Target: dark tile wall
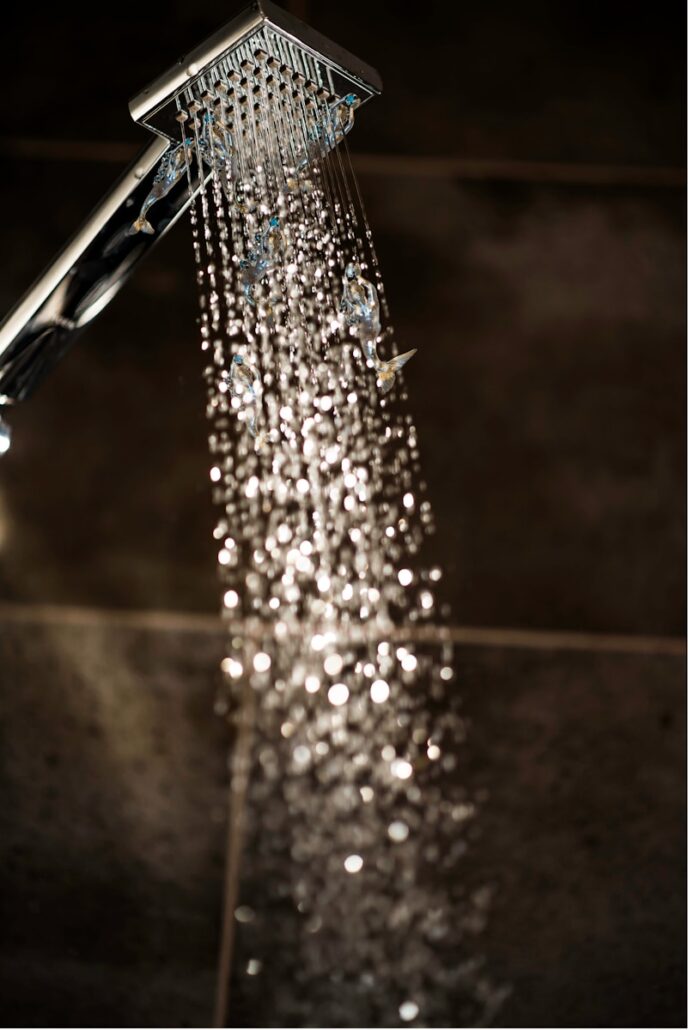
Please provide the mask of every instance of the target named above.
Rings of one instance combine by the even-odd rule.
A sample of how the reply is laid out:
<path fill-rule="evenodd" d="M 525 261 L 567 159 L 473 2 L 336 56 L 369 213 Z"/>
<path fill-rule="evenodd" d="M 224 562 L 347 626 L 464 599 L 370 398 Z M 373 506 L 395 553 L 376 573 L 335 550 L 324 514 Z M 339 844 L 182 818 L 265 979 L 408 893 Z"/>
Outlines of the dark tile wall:
<path fill-rule="evenodd" d="M 413 154 L 456 154 L 476 158 L 670 165 L 683 163 L 684 5 L 668 0 L 659 12 L 649 7 L 605 0 L 593 8 L 528 0 L 516 5 L 494 0 L 479 5 L 430 0 L 414 8 L 389 0 L 352 0 L 345 4 L 307 0 L 283 5 L 306 17 L 310 24 L 380 70 L 386 99 L 367 115 L 356 135 L 363 150 Z M 213 0 L 198 7 L 176 0 L 160 8 L 124 0 L 116 6 L 101 6 L 86 18 L 79 4 L 15 6 L 10 14 L 13 46 L 6 55 L 6 72 L 15 99 L 25 104 L 23 118 L 11 107 L 2 111 L 6 134 L 64 139 L 135 140 L 143 137 L 129 120 L 126 100 L 243 7 Z M 39 104 L 41 119 L 30 117 Z"/>
<path fill-rule="evenodd" d="M 439 528 L 428 553 L 446 563 L 449 600 L 460 623 L 680 635 L 683 616 L 684 323 L 683 199 L 674 190 L 463 183 L 442 179 L 367 176 L 363 179 L 401 345 L 420 349 L 406 376 Z M 163 242 L 32 399 L 12 414 L 16 445 L 3 462 L 1 486 L 6 557 L 0 575 L 2 594 L 9 600 L 211 611 L 217 607 L 196 319 L 188 228 L 181 224 Z M 50 191 L 70 199 L 46 220 L 26 226 L 23 201 L 7 210 L 4 230 L 18 256 L 1 285 L 8 303 L 108 182 L 109 167 L 56 162 L 51 169 Z M 45 169 L 33 162 L 15 173 L 14 192 L 25 200 L 39 192 Z"/>
<path fill-rule="evenodd" d="M 3 623 L 0 647 L 3 671 L 1 723 L 3 727 L 2 810 L 3 941 L 0 977 L 3 1015 L 17 1026 L 206 1026 L 211 1017 L 224 836 L 225 793 L 222 727 L 213 716 L 214 676 L 222 639 L 122 629 L 98 623 L 64 625 L 39 619 L 17 625 Z"/>
<path fill-rule="evenodd" d="M 221 883 L 224 802 L 222 732 L 212 713 L 212 674 L 223 651 L 223 634 L 178 622 L 158 629 L 96 617 L 37 616 L 3 622 L 0 650 L 4 681 L 0 717 L 4 729 L 0 849 L 5 891 L 0 969 L 4 1017 L 15 1026 L 207 1026 L 210 1016 Z M 456 744 L 459 773 L 488 796 L 469 863 L 496 891 L 486 932 L 476 943 L 493 981 L 512 988 L 496 1026 L 679 1026 L 683 1015 L 685 961 L 684 790 L 677 774 L 684 748 L 685 713 L 682 656 L 468 646 L 458 649 L 458 682 L 473 729 L 467 746 Z M 281 1025 L 274 1010 L 265 1024 L 236 997 L 245 1025 Z M 280 993 L 267 979 L 268 997 Z"/>
<path fill-rule="evenodd" d="M 683 155 L 682 14 L 676 4 L 665 8 L 661 20 L 648 11 L 606 2 L 591 12 L 539 3 L 466 6 L 431 2 L 413 14 L 390 3 L 304 6 L 313 25 L 380 66 L 387 92 L 362 112 L 352 140 L 354 152 L 388 155 L 384 174 L 362 178 L 401 342 L 420 349 L 407 374 L 439 525 L 433 551 L 447 564 L 455 619 L 462 623 L 676 634 L 683 625 L 684 204 L 680 188 L 614 186 L 614 165 L 654 168 L 680 163 Z M 188 228 L 182 225 L 161 245 L 33 399 L 14 415 L 16 447 L 3 463 L 0 492 L 4 547 L 0 594 L 10 600 L 213 611 L 216 607 L 198 350 Z M 109 186 L 118 164 L 54 159 L 17 157 L 16 137 L 144 142 L 147 134 L 129 121 L 126 99 L 228 14 L 223 6 L 147 8 L 126 4 L 85 19 L 71 7 L 42 11 L 41 32 L 34 32 L 34 9 L 14 10 L 16 45 L 7 68 L 17 103 L 5 110 L 3 250 L 8 257 L 0 286 L 0 308 L 7 310 Z M 394 154 L 496 159 L 498 181 L 471 183 L 444 176 L 400 174 Z M 611 185 L 549 185 L 508 182 L 512 161 L 568 162 L 573 183 L 582 165 L 611 164 Z M 18 104 L 42 117 L 17 117 Z"/>
<path fill-rule="evenodd" d="M 386 94 L 361 112 L 352 140 L 401 344 L 419 348 L 406 377 L 438 524 L 427 555 L 443 560 L 455 624 L 498 627 L 493 646 L 463 651 L 460 682 L 473 718 L 470 768 L 491 793 L 476 854 L 499 889 L 483 947 L 495 977 L 515 988 L 499 1019 L 503 1026 L 675 1026 L 684 1014 L 684 661 L 671 643 L 644 644 L 639 638 L 682 635 L 684 626 L 685 207 L 680 171 L 685 152 L 684 7 L 487 2 L 479 5 L 426 3 L 416 10 L 392 2 L 292 3 L 311 23 L 381 69 Z M 3 880 L 2 1008 L 6 1019 L 22 1025 L 204 1026 L 210 1019 L 222 873 L 225 738 L 211 715 L 221 638 L 210 632 L 120 624 L 92 615 L 55 617 L 33 608 L 27 622 L 0 608 L 1 865 Z M 218 604 L 189 229 L 182 224 L 161 244 L 30 401 L 13 412 L 14 448 L 0 463 L 0 603 L 215 613 Z M 7 98 L 0 116 L 0 315 L 11 307 L 119 174 L 119 159 L 148 139 L 128 118 L 126 99 L 232 13 L 224 4 L 145 6 L 125 3 L 112 7 L 16 5 L 5 21 L 13 45 L 3 53 Z M 624 653 L 607 653 L 594 635 L 582 651 L 553 650 L 557 631 L 629 634 Z M 533 650 L 512 650 L 499 626 L 547 631 Z"/>

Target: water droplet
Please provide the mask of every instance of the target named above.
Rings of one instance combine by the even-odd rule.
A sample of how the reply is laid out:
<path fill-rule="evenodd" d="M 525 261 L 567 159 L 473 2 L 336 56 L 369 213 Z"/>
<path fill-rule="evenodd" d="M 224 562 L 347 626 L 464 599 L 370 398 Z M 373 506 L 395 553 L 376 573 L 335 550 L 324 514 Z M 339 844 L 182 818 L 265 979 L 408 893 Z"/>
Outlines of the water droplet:
<path fill-rule="evenodd" d="M 391 764 L 391 771 L 392 775 L 402 780 L 405 780 L 411 777 L 413 770 L 411 765 L 408 761 L 400 759 L 395 759 Z"/>
<path fill-rule="evenodd" d="M 353 874 L 360 872 L 363 867 L 363 860 L 361 856 L 357 854 L 351 854 L 344 860 L 344 867 L 348 873 Z"/>
<path fill-rule="evenodd" d="M 373 701 L 377 704 L 385 702 L 389 696 L 389 685 L 383 680 L 378 679 L 372 683 L 370 690 L 370 694 Z"/>
<path fill-rule="evenodd" d="M 407 839 L 409 835 L 409 829 L 406 823 L 402 821 L 393 821 L 388 828 L 388 833 L 391 840 L 397 843 L 401 843 Z"/>
<path fill-rule="evenodd" d="M 235 919 L 241 923 L 248 923 L 253 921 L 255 917 L 255 912 L 250 906 L 242 905 L 235 910 Z"/>
<path fill-rule="evenodd" d="M 336 683 L 331 686 L 328 691 L 328 699 L 333 706 L 341 706 L 345 704 L 349 697 L 349 691 L 345 684 L 341 683 Z"/>
<path fill-rule="evenodd" d="M 336 654 L 332 654 L 327 657 L 324 662 L 324 670 L 328 675 L 335 676 L 341 672 L 343 665 L 343 661 L 340 655 Z"/>
<path fill-rule="evenodd" d="M 400 1005 L 399 1010 L 400 1018 L 405 1022 L 410 1022 L 414 1020 L 419 1013 L 419 1008 L 417 1004 L 412 1001 L 406 1001 Z"/>

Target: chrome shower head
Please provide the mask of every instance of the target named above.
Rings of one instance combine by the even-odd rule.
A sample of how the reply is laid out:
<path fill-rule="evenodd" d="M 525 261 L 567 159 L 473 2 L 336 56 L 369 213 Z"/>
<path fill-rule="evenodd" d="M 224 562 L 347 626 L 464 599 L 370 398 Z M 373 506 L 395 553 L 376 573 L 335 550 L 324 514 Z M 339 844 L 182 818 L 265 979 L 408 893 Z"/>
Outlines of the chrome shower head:
<path fill-rule="evenodd" d="M 317 110 L 350 109 L 346 122 L 337 121 L 338 129 L 321 133 L 317 145 L 334 148 L 353 123 L 353 111 L 381 90 L 381 81 L 374 70 L 285 11 L 266 0 L 254 0 L 248 8 L 202 43 L 130 101 L 132 118 L 157 136 L 131 165 L 86 222 L 0 325 L 0 416 L 3 408 L 25 398 L 68 348 L 77 334 L 108 304 L 152 245 L 174 225 L 211 172 L 201 159 L 187 176 L 188 162 L 180 159 L 184 141 L 181 125 L 188 110 L 194 111 L 233 94 L 243 104 L 250 103 L 256 80 L 274 80 L 275 87 L 303 95 L 305 104 L 315 103 Z M 132 213 L 139 211 L 141 216 L 132 224 Z"/>
<path fill-rule="evenodd" d="M 130 101 L 129 107 L 133 120 L 176 142 L 180 136 L 175 120 L 180 100 L 185 106 L 213 92 L 224 83 L 240 84 L 258 66 L 264 66 L 267 74 L 282 72 L 289 74 L 295 87 L 309 93 L 312 89 L 328 94 L 334 101 L 354 92 L 361 103 L 381 92 L 382 84 L 375 70 L 268 0 L 254 0 L 246 10 L 177 62 L 172 68 L 156 79 Z"/>

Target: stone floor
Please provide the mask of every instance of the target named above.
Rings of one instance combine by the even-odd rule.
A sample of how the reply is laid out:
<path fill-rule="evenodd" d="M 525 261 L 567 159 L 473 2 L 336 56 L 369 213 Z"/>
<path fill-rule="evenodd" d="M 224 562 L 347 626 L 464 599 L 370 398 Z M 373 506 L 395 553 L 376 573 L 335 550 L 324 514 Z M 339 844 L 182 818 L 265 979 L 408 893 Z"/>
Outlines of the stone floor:
<path fill-rule="evenodd" d="M 295 0 L 287 6 L 380 69 L 386 93 L 362 111 L 351 140 L 401 343 L 420 349 L 406 377 L 438 528 L 427 555 L 441 560 L 460 651 L 460 687 L 473 716 L 470 767 L 489 793 L 477 855 L 498 890 L 482 949 L 496 978 L 513 986 L 497 1022 L 503 1026 L 677 1026 L 685 1013 L 684 627 L 685 623 L 685 384 L 684 10 L 672 2 L 658 11 L 605 2 L 591 9 L 541 3 L 474 5 L 428 3 L 412 16 L 397 4 Z M 217 596 L 190 234 L 183 223 L 170 234 L 31 400 L 11 414 L 15 443 L 0 467 L 0 815 L 3 882 L 2 1009 L 6 1021 L 25 1026 L 206 1026 L 212 1008 L 223 859 L 225 739 L 212 710 L 221 637 L 214 620 Z M 0 116 L 3 274 L 0 278 L 0 314 L 9 309 L 147 138 L 128 118 L 126 99 L 229 15 L 225 4 L 137 6 L 125 2 L 86 17 L 76 5 L 40 10 L 26 5 L 13 11 L 13 48 L 3 63 L 11 95 Z"/>

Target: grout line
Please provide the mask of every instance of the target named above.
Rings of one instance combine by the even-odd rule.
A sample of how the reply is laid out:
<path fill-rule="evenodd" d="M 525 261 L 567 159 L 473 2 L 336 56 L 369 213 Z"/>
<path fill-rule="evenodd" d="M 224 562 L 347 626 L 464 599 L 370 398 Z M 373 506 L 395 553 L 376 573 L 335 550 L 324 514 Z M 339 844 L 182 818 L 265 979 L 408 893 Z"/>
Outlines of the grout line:
<path fill-rule="evenodd" d="M 14 137 L 0 137 L 0 153 L 19 159 L 49 161 L 76 161 L 119 164 L 132 160 L 142 147 L 122 141 L 117 142 L 78 140 L 68 140 Z"/>
<path fill-rule="evenodd" d="M 496 647 L 512 649 L 683 656 L 686 652 L 685 640 L 677 637 L 492 627 L 442 626 L 425 625 L 396 630 L 389 637 L 417 643 L 450 643 L 470 647 Z M 179 612 L 100 609 L 73 606 L 14 604 L 0 604 L 0 622 L 19 624 L 39 623 L 72 626 L 133 628 L 153 631 L 187 633 L 220 633 L 225 624 L 220 616 Z M 244 631 L 255 632 L 257 623 L 244 624 Z M 234 622 L 231 627 L 235 631 L 240 627 Z"/>
<path fill-rule="evenodd" d="M 41 622 L 73 626 L 86 626 L 93 627 L 113 625 L 117 627 L 182 632 L 198 632 L 215 633 L 222 630 L 223 621 L 219 615 L 153 610 L 107 609 L 74 606 L 0 603 L 0 622 L 21 623 Z"/>
<path fill-rule="evenodd" d="M 358 174 L 410 177 L 444 178 L 477 181 L 504 181 L 543 184 L 621 186 L 627 185 L 673 187 L 685 187 L 687 174 L 683 168 L 645 165 L 610 165 L 586 163 L 566 163 L 539 161 L 497 160 L 434 156 L 358 154 L 353 160 Z"/>
<path fill-rule="evenodd" d="M 549 630 L 534 630 L 494 627 L 449 627 L 451 642 L 471 646 L 497 646 L 502 648 L 567 651 L 582 651 L 606 653 L 685 656 L 686 652 L 686 641 L 678 637 Z"/>
<path fill-rule="evenodd" d="M 647 165 L 611 165 L 587 163 L 477 159 L 446 156 L 390 155 L 361 153 L 351 155 L 357 174 L 390 177 L 410 177 L 475 181 L 516 182 L 543 184 L 616 186 L 685 187 L 686 173 L 684 168 Z M 49 161 L 78 161 L 121 164 L 132 160 L 140 149 L 137 145 L 123 142 L 76 140 L 53 140 L 37 138 L 0 137 L 0 154 L 17 159 Z"/>

